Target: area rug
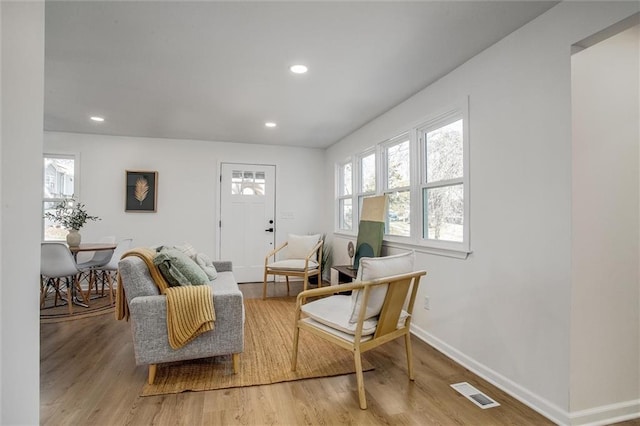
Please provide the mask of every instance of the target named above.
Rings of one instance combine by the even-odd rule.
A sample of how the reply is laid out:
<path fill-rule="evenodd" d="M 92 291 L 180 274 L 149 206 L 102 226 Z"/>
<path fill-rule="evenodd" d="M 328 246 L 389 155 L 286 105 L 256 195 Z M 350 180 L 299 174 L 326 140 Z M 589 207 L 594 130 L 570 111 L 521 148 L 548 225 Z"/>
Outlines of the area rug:
<path fill-rule="evenodd" d="M 145 384 L 140 396 L 147 396 L 176 393 L 188 391 L 200 391 L 277 383 L 297 380 L 350 374 L 355 372 L 354 359 L 351 352 L 314 337 L 304 331 L 300 333 L 297 369 L 294 373 L 290 367 L 293 333 L 295 298 L 245 299 L 245 340 L 244 351 L 240 357 L 240 368 L 238 374 L 233 374 L 231 356 L 225 356 L 182 362 L 159 364 L 154 385 Z M 363 369 L 366 371 L 375 368 L 363 357 Z"/>
<path fill-rule="evenodd" d="M 93 295 L 88 308 L 77 305 L 73 305 L 73 314 L 69 315 L 69 309 L 65 301 L 58 301 L 58 305 L 54 307 L 53 293 L 45 299 L 45 305 L 40 311 L 40 323 L 53 323 L 88 318 L 96 316 L 114 313 L 114 305 L 110 303 L 108 295 L 101 297 L 97 297 Z"/>

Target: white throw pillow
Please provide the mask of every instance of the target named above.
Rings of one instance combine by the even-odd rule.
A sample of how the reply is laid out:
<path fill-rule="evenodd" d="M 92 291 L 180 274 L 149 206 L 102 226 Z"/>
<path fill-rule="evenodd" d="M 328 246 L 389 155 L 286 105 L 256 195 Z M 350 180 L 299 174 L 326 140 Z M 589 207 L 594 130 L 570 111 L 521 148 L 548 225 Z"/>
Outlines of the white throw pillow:
<path fill-rule="evenodd" d="M 287 259 L 304 259 L 318 242 L 320 238 L 320 234 L 308 235 L 301 235 L 289 234 L 288 238 L 287 253 Z"/>
<path fill-rule="evenodd" d="M 356 281 L 368 281 L 401 274 L 413 272 L 415 253 L 412 251 L 402 254 L 383 257 L 365 258 L 361 258 Z M 373 317 L 379 315 L 386 296 L 388 285 L 377 286 L 371 290 L 365 314 L 365 320 Z M 351 323 L 357 322 L 364 294 L 363 290 L 357 290 L 352 292 L 351 298 L 352 304 Z"/>

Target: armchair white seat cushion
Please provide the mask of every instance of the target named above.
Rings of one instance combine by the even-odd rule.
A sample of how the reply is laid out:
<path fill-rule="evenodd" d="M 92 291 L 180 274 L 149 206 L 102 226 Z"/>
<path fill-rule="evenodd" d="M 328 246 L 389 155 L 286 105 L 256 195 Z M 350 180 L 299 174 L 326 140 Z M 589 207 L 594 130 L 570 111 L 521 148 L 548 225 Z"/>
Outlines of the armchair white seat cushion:
<path fill-rule="evenodd" d="M 302 305 L 301 311 L 309 317 L 304 320 L 320 323 L 319 327 L 346 340 L 352 341 L 356 332 L 357 323 L 350 322 L 351 312 L 351 296 L 341 295 L 334 295 L 329 297 L 324 298 Z M 361 341 L 369 340 L 375 332 L 378 322 L 377 316 L 363 321 L 362 336 Z M 404 325 L 409 314 L 403 310 L 398 321 L 398 329 Z M 339 329 L 339 333 L 334 332 Z M 322 327 L 323 324 L 328 327 Z"/>
<path fill-rule="evenodd" d="M 278 261 L 268 264 L 268 268 L 275 270 L 289 270 L 304 271 L 306 263 L 304 259 L 286 259 L 284 260 Z M 308 269 L 316 269 L 319 263 L 313 260 L 308 260 Z"/>

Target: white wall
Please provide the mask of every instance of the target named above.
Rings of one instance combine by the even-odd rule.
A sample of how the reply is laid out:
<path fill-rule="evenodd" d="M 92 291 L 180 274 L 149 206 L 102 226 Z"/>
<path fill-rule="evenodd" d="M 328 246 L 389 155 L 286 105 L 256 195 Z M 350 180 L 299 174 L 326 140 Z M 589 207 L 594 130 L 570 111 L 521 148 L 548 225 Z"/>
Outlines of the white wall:
<path fill-rule="evenodd" d="M 84 241 L 95 241 L 104 235 L 115 235 L 117 239 L 132 237 L 136 246 L 189 242 L 200 251 L 217 258 L 217 219 L 219 212 L 219 162 L 276 164 L 276 240 L 285 241 L 288 233 L 321 232 L 321 211 L 318 207 L 318 194 L 324 187 L 323 151 L 314 149 L 218 142 L 106 136 L 52 132 L 45 132 L 44 152 L 80 153 L 80 199 L 86 206 L 90 214 L 99 216 L 102 220 L 88 223 L 81 231 Z M 128 213 L 124 211 L 125 170 L 158 170 L 157 213 Z M 278 219 L 283 211 L 293 213 L 294 219 Z"/>
<path fill-rule="evenodd" d="M 332 177 L 335 162 L 395 135 L 463 96 L 470 96 L 471 220 L 471 245 L 473 252 L 466 261 L 419 253 L 416 265 L 429 273 L 419 293 L 419 301 L 428 294 L 432 309 L 415 311 L 416 334 L 436 347 L 559 423 L 570 423 L 570 397 L 571 223 L 571 88 L 570 45 L 636 12 L 639 3 L 585 2 L 563 2 L 425 89 L 331 147 L 327 153 L 326 175 Z M 333 192 L 326 193 L 326 218 L 333 219 Z M 345 264 L 349 259 L 335 259 Z"/>
<path fill-rule="evenodd" d="M 44 3 L 34 2 L 0 2 L 1 79 L 0 166 L 0 251 L 1 255 L 0 278 L 0 338 L 0 425 L 34 425 L 39 423 L 39 333 L 38 292 L 40 252 L 39 214 L 42 185 L 41 169 L 43 103 L 44 37 Z"/>
<path fill-rule="evenodd" d="M 640 413 L 640 343 L 639 242 L 640 198 L 639 173 L 640 137 L 638 130 L 640 111 L 638 95 L 640 74 L 640 26 L 636 26 L 572 56 L 573 162 L 572 266 L 571 365 L 571 412 L 624 402 L 628 404 L 619 414 Z"/>

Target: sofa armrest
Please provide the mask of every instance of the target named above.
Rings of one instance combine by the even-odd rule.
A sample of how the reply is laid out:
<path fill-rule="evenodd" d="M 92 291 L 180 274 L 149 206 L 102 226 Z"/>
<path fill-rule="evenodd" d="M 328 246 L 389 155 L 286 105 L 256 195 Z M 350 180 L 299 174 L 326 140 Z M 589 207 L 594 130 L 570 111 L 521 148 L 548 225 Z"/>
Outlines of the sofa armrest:
<path fill-rule="evenodd" d="M 215 267 L 217 272 L 223 272 L 227 271 L 232 272 L 232 261 L 219 260 L 217 261 L 213 261 L 214 268 Z"/>

